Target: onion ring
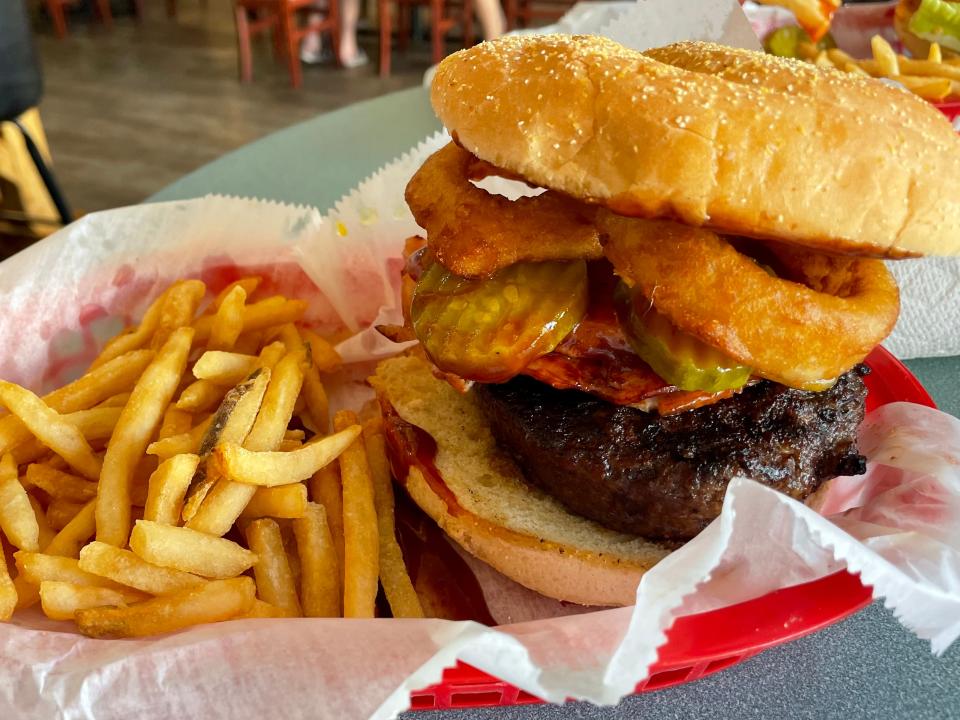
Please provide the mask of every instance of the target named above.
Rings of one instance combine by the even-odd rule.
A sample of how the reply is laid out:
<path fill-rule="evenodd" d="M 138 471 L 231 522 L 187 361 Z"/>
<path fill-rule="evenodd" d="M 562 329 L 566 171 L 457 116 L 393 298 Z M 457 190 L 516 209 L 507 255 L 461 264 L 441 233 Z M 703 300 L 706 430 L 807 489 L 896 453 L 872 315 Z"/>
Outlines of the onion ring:
<path fill-rule="evenodd" d="M 492 169 L 477 164 L 473 155 L 452 142 L 428 158 L 407 185 L 405 197 L 417 223 L 427 231 L 428 245 L 438 261 L 451 272 L 466 278 L 487 277 L 501 269 L 520 262 L 602 258 L 598 233 L 593 224 L 594 209 L 555 192 L 512 200 L 488 192 L 471 184 L 470 177 L 488 176 Z"/>
<path fill-rule="evenodd" d="M 731 242 L 711 231 L 670 222 L 626 218 L 603 210 L 597 216 L 605 253 L 625 282 L 639 291 L 677 327 L 755 369 L 759 376 L 799 389 L 821 389 L 861 360 L 892 331 L 899 312 L 899 292 L 893 278 L 881 260 L 822 255 L 802 248 L 768 244 L 778 276 L 773 276 L 753 259 L 737 250 Z"/>

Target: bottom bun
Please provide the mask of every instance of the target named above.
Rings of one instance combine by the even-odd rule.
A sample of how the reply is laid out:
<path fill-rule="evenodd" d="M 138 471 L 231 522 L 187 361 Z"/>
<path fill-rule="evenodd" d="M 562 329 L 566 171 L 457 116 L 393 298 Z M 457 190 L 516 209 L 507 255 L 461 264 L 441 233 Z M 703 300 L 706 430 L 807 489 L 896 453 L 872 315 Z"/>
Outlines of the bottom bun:
<path fill-rule="evenodd" d="M 385 422 L 394 468 L 408 468 L 397 473 L 410 496 L 461 547 L 515 581 L 545 596 L 582 605 L 620 606 L 633 604 L 640 576 L 670 552 L 669 546 L 611 530 L 567 511 L 557 500 L 527 484 L 517 466 L 498 449 L 486 420 L 470 394 L 462 394 L 434 376 L 429 365 L 418 357 L 406 355 L 381 362 L 370 380 L 386 413 Z M 436 443 L 432 458 L 416 451 L 417 428 Z"/>

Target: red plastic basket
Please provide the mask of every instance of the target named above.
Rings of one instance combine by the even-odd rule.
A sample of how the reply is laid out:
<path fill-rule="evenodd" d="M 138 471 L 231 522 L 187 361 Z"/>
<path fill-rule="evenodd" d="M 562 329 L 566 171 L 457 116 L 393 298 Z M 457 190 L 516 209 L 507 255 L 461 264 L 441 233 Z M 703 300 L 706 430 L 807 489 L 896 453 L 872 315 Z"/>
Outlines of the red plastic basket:
<path fill-rule="evenodd" d="M 857 576 L 842 571 L 812 582 L 779 590 L 749 601 L 717 610 L 678 618 L 667 634 L 667 643 L 659 649 L 657 662 L 651 667 L 649 676 L 635 687 L 635 693 L 644 692 L 692 681 L 738 663 L 766 649 L 807 635 L 851 615 L 871 603 L 872 591 L 861 584 Z M 411 709 L 440 709 L 528 704 L 543 702 L 537 698 L 466 664 L 459 663 L 444 672 L 441 682 L 411 694 Z M 885 349 L 879 347 L 866 359 L 873 372 L 866 378 L 868 410 L 894 401 L 906 401 L 936 407 L 931 397 L 905 366 Z"/>
<path fill-rule="evenodd" d="M 954 102 L 934 103 L 937 108 L 946 115 L 948 119 L 952 121 L 959 117 L 960 117 L 960 101 L 952 101 Z"/>

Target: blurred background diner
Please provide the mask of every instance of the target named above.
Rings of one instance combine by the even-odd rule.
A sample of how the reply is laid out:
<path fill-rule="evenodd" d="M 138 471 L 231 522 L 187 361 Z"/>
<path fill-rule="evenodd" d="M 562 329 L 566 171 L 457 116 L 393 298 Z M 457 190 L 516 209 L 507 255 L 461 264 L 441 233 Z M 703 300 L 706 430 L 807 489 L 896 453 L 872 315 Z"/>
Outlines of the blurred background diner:
<path fill-rule="evenodd" d="M 278 129 L 355 102 L 421 84 L 426 71 L 451 51 L 509 32 L 555 24 L 567 12 L 562 30 L 579 26 L 568 20 L 590 14 L 613 18 L 627 3 L 560 0 L 27 0 L 0 0 L 0 235 L 23 237 L 23 243 L 48 233 L 78 214 L 136 203 L 207 162 Z M 767 50 L 853 71 L 889 75 L 888 63 L 853 67 L 844 51 L 833 48 L 831 34 L 815 43 L 795 25 L 804 4 L 822 8 L 840 0 L 763 0 L 764 6 L 746 3 L 755 32 L 767 38 Z M 858 57 L 870 56 L 872 35 L 877 32 L 902 51 L 892 24 L 896 2 L 879 2 L 850 22 L 838 11 L 831 32 Z M 941 99 L 960 88 L 960 82 L 913 80 L 917 92 Z M 304 162 L 322 163 L 324 157 L 305 147 Z M 787 24 L 775 38 L 769 33 Z"/>

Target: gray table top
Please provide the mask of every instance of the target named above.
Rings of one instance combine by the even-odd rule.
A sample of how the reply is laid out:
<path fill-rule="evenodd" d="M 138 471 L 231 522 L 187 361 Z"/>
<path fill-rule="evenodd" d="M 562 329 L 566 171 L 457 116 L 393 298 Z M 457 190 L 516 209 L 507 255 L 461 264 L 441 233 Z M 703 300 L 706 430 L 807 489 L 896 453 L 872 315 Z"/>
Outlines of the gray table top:
<path fill-rule="evenodd" d="M 599 708 L 581 703 L 558 707 L 533 706 L 433 713 L 429 717 L 439 720 L 469 719 L 625 718 L 891 718 L 932 719 L 960 718 L 960 644 L 956 644 L 941 658 L 933 657 L 928 646 L 899 625 L 879 601 L 863 611 L 812 636 L 767 651 L 743 663 L 697 682 L 625 699 L 615 708 Z M 221 193 L 307 204 L 326 210 L 358 182 L 439 127 L 423 90 L 416 88 L 352 106 L 288 128 L 227 155 L 172 184 L 150 200 L 172 200 Z M 907 362 L 942 410 L 960 416 L 960 357 L 911 360 Z"/>

